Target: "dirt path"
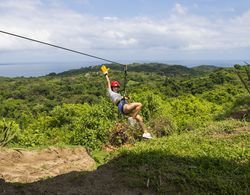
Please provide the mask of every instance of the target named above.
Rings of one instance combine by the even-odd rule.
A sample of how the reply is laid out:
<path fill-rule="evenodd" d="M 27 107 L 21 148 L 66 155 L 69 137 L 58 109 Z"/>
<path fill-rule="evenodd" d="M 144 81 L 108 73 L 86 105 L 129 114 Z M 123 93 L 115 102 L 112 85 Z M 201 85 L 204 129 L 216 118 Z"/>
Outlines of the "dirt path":
<path fill-rule="evenodd" d="M 80 148 L 66 148 L 62 149 L 58 148 L 52 148 L 36 151 L 31 151 L 7 149 L 0 148 L 0 195 L 45 195 L 58 195 L 105 194 L 109 195 L 112 194 L 120 194 L 125 195 L 130 194 L 134 195 L 145 194 L 155 194 L 148 189 L 141 189 L 128 186 L 127 183 L 134 183 L 120 173 L 115 162 L 115 160 L 99 167 L 97 170 L 95 167 L 95 162 L 88 154 L 84 148 L 78 147 Z"/>
<path fill-rule="evenodd" d="M 0 148 L 0 178 L 4 179 L 7 182 L 11 182 L 28 183 L 67 173 L 74 171 L 89 171 L 95 169 L 95 162 L 88 154 L 85 149 L 81 147 L 75 148 L 51 148 L 40 150 L 33 150 L 33 151 L 13 149 L 6 149 Z"/>

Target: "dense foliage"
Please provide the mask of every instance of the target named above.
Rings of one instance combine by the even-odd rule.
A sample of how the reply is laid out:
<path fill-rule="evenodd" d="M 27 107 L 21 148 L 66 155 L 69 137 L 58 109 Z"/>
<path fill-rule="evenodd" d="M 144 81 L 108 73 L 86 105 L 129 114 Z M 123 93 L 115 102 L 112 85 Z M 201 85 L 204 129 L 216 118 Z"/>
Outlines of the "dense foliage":
<path fill-rule="evenodd" d="M 52 73 L 46 76 L 36 78 L 32 77 L 28 78 L 21 77 L 15 78 L 10 78 L 0 77 L 0 113 L 1 115 L 0 124 L 6 124 L 6 121 L 12 121 L 14 125 L 13 130 L 16 136 L 9 145 L 30 147 L 46 145 L 81 145 L 93 149 L 98 149 L 104 144 L 108 143 L 112 137 L 112 132 L 117 122 L 125 123 L 118 114 L 117 109 L 110 101 L 106 95 L 105 80 L 99 70 L 100 66 L 95 66 L 66 72 L 59 74 Z M 207 121 L 217 120 L 232 116 L 242 120 L 249 120 L 249 96 L 244 87 L 232 68 L 218 68 L 211 66 L 204 66 L 193 68 L 189 68 L 178 65 L 171 66 L 162 64 L 133 64 L 129 69 L 127 92 L 129 92 L 130 101 L 137 101 L 142 102 L 143 106 L 142 114 L 147 125 L 151 127 L 152 132 L 157 136 L 169 135 L 174 132 L 180 132 L 194 129 L 200 127 Z M 117 79 L 123 82 L 123 73 L 120 66 L 114 65 L 110 65 L 110 78 Z M 246 74 L 243 74 L 243 78 L 247 80 Z"/>

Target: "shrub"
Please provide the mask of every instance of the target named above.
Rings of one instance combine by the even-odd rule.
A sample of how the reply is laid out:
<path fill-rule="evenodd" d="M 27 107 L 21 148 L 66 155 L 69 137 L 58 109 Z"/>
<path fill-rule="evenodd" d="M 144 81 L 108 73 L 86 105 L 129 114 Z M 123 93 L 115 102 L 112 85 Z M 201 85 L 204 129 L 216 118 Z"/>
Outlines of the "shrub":
<path fill-rule="evenodd" d="M 76 145 L 81 145 L 91 149 L 97 149 L 101 147 L 101 145 L 107 142 L 109 138 L 109 130 L 112 126 L 112 122 L 115 117 L 112 113 L 112 107 L 109 107 L 109 105 L 104 105 L 98 104 L 91 106 L 87 104 L 64 104 L 60 106 L 56 106 L 52 111 L 47 114 L 42 114 L 37 117 L 25 130 L 23 130 L 17 141 L 19 145 L 29 147 L 45 145 L 65 144 Z"/>
<path fill-rule="evenodd" d="M 153 133 L 154 136 L 159 137 L 167 136 L 172 134 L 176 129 L 176 127 L 173 122 L 169 117 L 160 116 L 156 118 L 152 120 L 151 120 L 149 124 L 152 129 L 150 132 Z"/>
<path fill-rule="evenodd" d="M 121 146 L 125 144 L 130 144 L 135 143 L 135 141 L 140 139 L 141 137 L 141 130 L 136 127 L 132 127 L 126 123 L 119 122 L 118 121 L 112 129 L 110 133 L 109 143 L 114 146 Z"/>
<path fill-rule="evenodd" d="M 206 121 L 210 121 L 211 120 L 222 110 L 222 106 L 215 104 L 199 98 L 192 95 L 188 95 L 186 96 L 182 96 L 178 98 L 173 98 L 169 100 L 171 105 L 171 112 L 175 121 L 179 128 L 179 131 L 184 130 L 190 130 L 200 126 Z"/>
<path fill-rule="evenodd" d="M 74 122 L 76 123 L 71 125 L 75 128 L 72 128 L 73 132 L 72 136 L 69 141 L 69 144 L 78 145 L 82 145 L 91 149 L 99 149 L 104 142 L 105 144 L 108 140 L 109 132 L 110 127 L 112 126 L 112 122 L 109 119 L 105 109 L 102 105 L 98 105 L 90 106 L 89 105 L 85 107 L 85 113 Z"/>
<path fill-rule="evenodd" d="M 160 106 L 162 103 L 161 97 L 158 95 L 153 94 L 152 92 L 147 91 L 139 94 L 133 94 L 133 102 L 141 102 L 143 106 L 142 111 L 141 110 L 142 116 L 146 119 L 144 120 L 148 120 L 156 115 L 157 115 L 157 113 L 160 108 Z"/>
<path fill-rule="evenodd" d="M 248 121 L 250 121 L 250 96 L 243 96 L 239 97 L 233 102 L 231 106 L 226 109 L 226 111 L 219 116 L 217 117 L 222 118 L 227 118 L 231 117 L 231 118 L 243 120 Z"/>
<path fill-rule="evenodd" d="M 17 135 L 20 132 L 19 125 L 14 122 L 15 121 L 3 119 L 1 120 L 0 121 L 0 146 L 5 146 L 11 142 Z"/>

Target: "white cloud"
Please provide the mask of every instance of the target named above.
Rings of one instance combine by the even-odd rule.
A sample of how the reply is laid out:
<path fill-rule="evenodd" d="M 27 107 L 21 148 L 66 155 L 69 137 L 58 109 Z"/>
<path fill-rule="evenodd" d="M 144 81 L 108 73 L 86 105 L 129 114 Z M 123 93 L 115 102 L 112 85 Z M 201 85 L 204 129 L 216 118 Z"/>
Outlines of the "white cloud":
<path fill-rule="evenodd" d="M 20 11 L 33 11 L 38 7 L 42 5 L 42 4 L 40 0 L 22 0 L 22 2 L 19 1 L 21 0 L 1 0 L 0 3 L 0 9 L 8 9 L 8 11 L 13 11 L 11 10 Z"/>
<path fill-rule="evenodd" d="M 178 14 L 185 15 L 187 13 L 188 9 L 180 4 L 178 3 L 176 3 L 174 8 L 172 10 L 173 12 Z"/>
<path fill-rule="evenodd" d="M 97 16 L 87 15 L 71 10 L 69 10 L 57 3 L 57 6 L 48 7 L 38 0 L 24 0 L 21 5 L 19 0 L 0 0 L 0 29 L 43 41 L 83 51 L 92 51 L 101 53 L 101 56 L 112 55 L 116 52 L 127 56 L 131 54 L 141 56 L 150 54 L 153 55 L 159 51 L 166 52 L 177 51 L 175 52 L 186 51 L 215 50 L 222 49 L 232 49 L 246 47 L 250 47 L 250 11 L 232 19 L 220 19 L 213 21 L 204 17 L 190 14 L 187 8 L 177 2 L 170 17 L 160 20 L 155 20 L 149 17 L 140 17 L 123 19 L 116 17 L 107 16 L 102 18 Z M 0 50 L 9 50 L 40 49 L 44 50 L 48 47 L 0 34 Z M 114 51 L 111 55 L 109 51 Z"/>
<path fill-rule="evenodd" d="M 109 21 L 117 21 L 119 19 L 116 17 L 111 17 L 107 16 L 103 18 L 104 20 Z"/>

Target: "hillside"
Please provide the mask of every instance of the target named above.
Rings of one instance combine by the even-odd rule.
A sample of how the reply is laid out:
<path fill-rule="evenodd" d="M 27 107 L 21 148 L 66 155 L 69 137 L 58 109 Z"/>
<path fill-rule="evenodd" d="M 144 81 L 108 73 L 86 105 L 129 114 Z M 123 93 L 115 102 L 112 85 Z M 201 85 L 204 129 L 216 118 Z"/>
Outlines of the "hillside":
<path fill-rule="evenodd" d="M 142 141 L 132 146 L 128 146 L 121 148 L 110 156 L 106 151 L 106 158 L 97 154 L 93 155 L 96 159 L 105 163 L 97 169 L 92 171 L 71 172 L 52 178 L 47 178 L 43 180 L 27 184 L 19 184 L 7 183 L 0 180 L 0 193 L 4 191 L 7 194 L 26 194 L 30 193 L 43 194 L 108 194 L 111 192 L 115 194 L 186 194 L 247 194 L 249 191 L 249 160 L 250 152 L 246 145 L 250 142 L 249 132 L 250 128 L 245 123 L 232 120 L 211 124 L 205 128 L 201 128 L 194 131 L 186 132 L 179 135 L 175 134 L 170 136 L 148 141 Z"/>
<path fill-rule="evenodd" d="M 212 71 L 219 69 L 219 67 L 211 66 L 206 66 L 208 65 L 201 66 L 194 68 L 189 68 L 185 66 L 179 65 L 173 65 L 158 63 L 144 63 L 146 64 L 132 63 L 134 64 L 129 64 L 128 67 L 129 71 L 134 72 L 147 72 L 156 73 L 164 75 L 174 76 L 179 75 L 198 75 L 205 72 Z M 100 70 L 100 66 L 89 66 L 91 67 L 86 67 L 78 69 L 75 69 L 56 74 L 59 75 L 64 75 L 62 76 L 70 75 L 74 75 L 89 72 L 97 72 Z M 119 71 L 123 71 L 123 67 L 121 65 L 113 64 L 108 64 L 108 67 L 113 70 Z M 54 74 L 48 74 L 51 75 L 56 75 Z"/>
<path fill-rule="evenodd" d="M 221 67 L 209 65 L 201 65 L 199 66 L 193 67 L 192 69 L 201 73 L 206 73 L 215 71 L 220 69 L 224 69 Z"/>
<path fill-rule="evenodd" d="M 13 184 L 8 175 L 9 168 L 0 167 L 6 174 L 0 175 L 0 192 L 6 191 L 10 194 L 37 192 L 37 194 L 52 193 L 95 193 L 106 192 L 138 194 L 177 193 L 198 194 L 202 193 L 219 194 L 243 194 L 249 191 L 249 150 L 247 145 L 249 141 L 250 103 L 250 97 L 241 80 L 248 82 L 247 67 L 237 67 L 242 78 L 240 79 L 233 68 L 200 67 L 194 68 L 156 64 L 139 65 L 134 63 L 129 69 L 126 90 L 131 102 L 141 102 L 143 106 L 141 114 L 148 129 L 155 136 L 153 140 L 143 140 L 141 136 L 142 132 L 137 126 L 133 127 L 129 126 L 126 118 L 119 115 L 116 106 L 112 104 L 106 94 L 106 84 L 98 66 L 40 77 L 0 78 L 0 111 L 1 115 L 0 124 L 0 145 L 9 148 L 31 150 L 31 157 L 37 148 L 60 147 L 67 148 L 78 145 L 85 148 L 100 167 L 96 170 L 76 173 L 70 169 L 64 168 L 70 172 L 57 173 L 55 178 L 47 178 L 43 175 L 44 179 L 28 184 Z M 123 80 L 124 74 L 120 66 L 111 65 L 109 75 L 113 79 L 118 79 L 124 85 Z M 58 162 L 66 161 L 69 166 L 77 161 L 72 153 L 65 160 L 58 151 Z M 33 168 L 37 163 L 28 164 L 24 162 L 26 168 Z M 54 166 L 53 162 L 41 168 Z M 21 171 L 16 175 L 29 175 Z M 4 158 L 0 160 L 6 164 L 15 162 L 6 162 Z M 45 162 L 43 158 L 37 161 Z"/>

